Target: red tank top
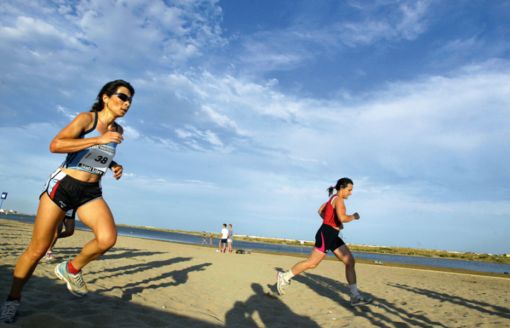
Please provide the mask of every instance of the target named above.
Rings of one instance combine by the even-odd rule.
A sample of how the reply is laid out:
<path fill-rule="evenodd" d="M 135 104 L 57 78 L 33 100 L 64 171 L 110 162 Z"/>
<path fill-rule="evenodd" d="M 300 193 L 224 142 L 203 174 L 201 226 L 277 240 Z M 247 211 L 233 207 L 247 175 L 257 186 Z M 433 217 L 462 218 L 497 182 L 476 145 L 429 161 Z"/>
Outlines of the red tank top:
<path fill-rule="evenodd" d="M 326 202 L 323 214 L 323 224 L 325 224 L 335 228 L 339 228 L 342 229 L 343 225 L 337 216 L 336 211 L 332 204 L 333 199 L 339 196 L 335 195 L 334 195 Z"/>

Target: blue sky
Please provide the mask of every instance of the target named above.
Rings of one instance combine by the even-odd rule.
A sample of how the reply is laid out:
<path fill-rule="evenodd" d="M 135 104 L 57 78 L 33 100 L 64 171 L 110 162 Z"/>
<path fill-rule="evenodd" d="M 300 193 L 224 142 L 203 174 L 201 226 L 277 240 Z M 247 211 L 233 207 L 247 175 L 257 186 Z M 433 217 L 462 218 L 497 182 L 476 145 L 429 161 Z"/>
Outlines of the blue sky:
<path fill-rule="evenodd" d="M 110 173 L 103 181 L 104 194 L 119 223 L 201 231 L 219 231 L 222 222 L 232 223 L 236 233 L 311 240 L 321 222 L 315 211 L 327 197 L 326 188 L 345 175 L 355 181 L 354 195 L 347 202 L 348 211 L 361 213 L 361 220 L 347 225 L 342 237 L 349 243 L 500 253 L 510 253 L 510 132 L 510 1 L 235 1 L 191 0 L 174 1 L 110 0 L 66 1 L 4 1 L 0 3 L 0 191 L 10 192 L 4 207 L 35 214 L 37 199 L 47 176 L 62 162 L 64 156 L 49 153 L 49 141 L 79 112 L 88 111 L 101 85 L 118 77 L 130 81 L 136 89 L 133 105 L 121 123 L 125 128 L 125 140 L 118 150 L 117 161 L 125 166 L 125 177 L 115 182 Z"/>

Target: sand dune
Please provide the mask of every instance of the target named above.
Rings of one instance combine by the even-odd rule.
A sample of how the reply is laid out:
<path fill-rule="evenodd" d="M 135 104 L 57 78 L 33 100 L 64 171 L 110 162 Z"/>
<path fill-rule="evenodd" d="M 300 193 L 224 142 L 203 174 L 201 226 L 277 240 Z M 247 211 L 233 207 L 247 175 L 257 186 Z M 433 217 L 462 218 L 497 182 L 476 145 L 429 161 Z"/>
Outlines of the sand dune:
<path fill-rule="evenodd" d="M 285 297 L 273 297 L 276 270 L 288 268 L 297 261 L 297 257 L 254 253 L 242 255 L 217 253 L 212 248 L 125 237 L 119 237 L 116 247 L 99 260 L 92 263 L 83 270 L 90 292 L 86 298 L 76 299 L 53 274 L 54 263 L 41 263 L 25 289 L 19 318 L 14 325 L 0 325 L 8 327 L 78 327 L 352 327 L 510 327 L 510 279 L 493 277 L 362 264 L 357 264 L 359 287 L 374 298 L 374 304 L 353 309 L 348 302 L 348 289 L 345 282 L 343 265 L 334 261 L 325 261 L 316 269 L 294 279 Z M 33 225 L 0 218 L 0 295 L 6 295 L 10 284 L 10 275 L 16 259 L 28 243 Z M 55 250 L 57 256 L 62 260 L 72 257 L 91 236 L 90 232 L 76 231 L 75 236 L 59 241 Z"/>

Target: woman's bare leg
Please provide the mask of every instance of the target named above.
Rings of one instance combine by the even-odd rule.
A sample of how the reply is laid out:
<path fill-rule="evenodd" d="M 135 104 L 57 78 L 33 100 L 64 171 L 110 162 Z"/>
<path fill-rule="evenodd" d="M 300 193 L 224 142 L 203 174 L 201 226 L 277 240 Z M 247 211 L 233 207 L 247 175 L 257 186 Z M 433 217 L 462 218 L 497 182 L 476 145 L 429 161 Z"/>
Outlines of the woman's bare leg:
<path fill-rule="evenodd" d="M 94 234 L 94 238 L 83 247 L 79 255 L 76 256 L 71 262 L 72 266 L 77 270 L 81 270 L 86 265 L 103 254 L 115 245 L 117 237 L 117 231 L 112 213 L 103 198 L 98 198 L 79 207 L 77 211 L 81 221 L 90 228 L 91 228 Z"/>
<path fill-rule="evenodd" d="M 334 253 L 337 258 L 344 263 L 345 267 L 345 273 L 347 282 L 351 285 L 356 283 L 357 279 L 356 278 L 355 266 L 355 262 L 354 258 L 347 245 L 342 245 L 342 246 L 334 250 Z"/>
<path fill-rule="evenodd" d="M 290 270 L 294 276 L 299 274 L 307 270 L 315 268 L 321 261 L 325 258 L 326 254 L 314 248 L 311 253 L 310 255 L 306 260 L 296 263 Z"/>
<path fill-rule="evenodd" d="M 291 278 L 307 270 L 317 267 L 324 258 L 327 255 L 315 248 L 314 248 L 309 256 L 306 260 L 296 263 L 291 269 L 285 272 L 278 272 L 277 277 L 277 284 L 276 286 L 279 294 L 282 295 L 285 293 L 285 289 L 290 283 Z"/>
<path fill-rule="evenodd" d="M 13 274 L 13 280 L 9 296 L 15 299 L 20 299 L 24 284 L 28 281 L 36 267 L 39 261 L 45 254 L 52 243 L 59 223 L 64 218 L 65 212 L 56 205 L 45 192 L 40 199 L 32 235 L 32 238 L 27 248 L 22 255 L 18 259 Z"/>
<path fill-rule="evenodd" d="M 341 247 L 337 248 L 334 252 L 337 258 L 345 264 L 346 276 L 349 285 L 351 297 L 351 305 L 356 306 L 370 303 L 372 300 L 371 296 L 361 294 L 358 289 L 355 268 L 355 262 L 354 258 L 347 245 L 342 245 Z"/>

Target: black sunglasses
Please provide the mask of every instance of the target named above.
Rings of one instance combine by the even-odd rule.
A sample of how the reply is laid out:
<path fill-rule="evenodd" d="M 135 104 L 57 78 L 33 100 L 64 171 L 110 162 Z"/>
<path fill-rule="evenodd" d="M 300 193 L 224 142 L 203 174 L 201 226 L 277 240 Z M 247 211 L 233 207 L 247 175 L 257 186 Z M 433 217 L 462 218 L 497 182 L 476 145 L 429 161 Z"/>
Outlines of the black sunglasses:
<path fill-rule="evenodd" d="M 132 102 L 132 97 L 129 96 L 123 93 L 114 93 L 118 98 L 124 102 L 128 102 L 126 101 Z"/>

